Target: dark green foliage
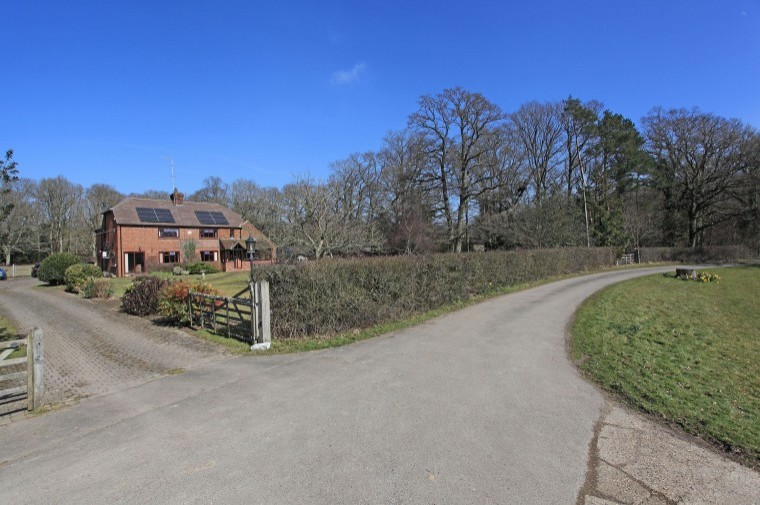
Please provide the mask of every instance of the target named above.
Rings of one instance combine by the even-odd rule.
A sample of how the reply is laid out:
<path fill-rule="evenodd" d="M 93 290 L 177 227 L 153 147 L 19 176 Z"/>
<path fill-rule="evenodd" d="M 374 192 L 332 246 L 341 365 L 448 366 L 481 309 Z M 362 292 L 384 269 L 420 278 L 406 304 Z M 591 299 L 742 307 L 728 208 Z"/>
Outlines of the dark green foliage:
<path fill-rule="evenodd" d="M 124 311 L 130 314 L 142 316 L 150 315 L 158 313 L 162 292 L 168 281 L 157 277 L 149 276 L 136 278 L 132 285 L 128 287 L 122 299 L 122 307 Z"/>
<path fill-rule="evenodd" d="M 212 273 L 216 273 L 217 271 L 212 264 L 208 263 L 200 262 L 195 262 L 197 263 L 188 264 L 186 268 L 189 274 L 199 274 L 204 273 L 208 274 Z"/>
<path fill-rule="evenodd" d="M 85 284 L 88 279 L 99 278 L 103 276 L 101 269 L 97 266 L 93 264 L 77 263 L 70 266 L 65 270 L 64 279 L 67 291 L 75 293 L 81 293 Z"/>
<path fill-rule="evenodd" d="M 307 336 L 324 336 L 400 319 L 493 292 L 506 287 L 551 276 L 571 273 L 613 265 L 617 254 L 613 248 L 567 248 L 546 250 L 494 252 L 467 254 L 441 254 L 422 257 L 395 257 L 311 262 L 303 265 L 283 265 L 259 268 L 253 275 L 270 281 L 273 336 L 277 338 L 299 338 Z"/>
<path fill-rule="evenodd" d="M 53 285 L 63 284 L 65 281 L 65 273 L 68 267 L 80 262 L 79 258 L 73 254 L 65 253 L 56 253 L 49 256 L 42 261 L 38 273 L 38 277 L 40 281 Z"/>
<path fill-rule="evenodd" d="M 105 299 L 112 298 L 114 290 L 110 280 L 103 278 L 97 278 L 89 277 L 84 283 L 82 290 L 82 294 L 84 298 L 90 299 L 94 298 Z"/>
<path fill-rule="evenodd" d="M 756 258 L 757 254 L 745 246 L 710 246 L 712 247 L 692 248 L 688 247 L 678 248 L 659 247 L 641 248 L 639 252 L 642 263 L 661 262 L 699 263 L 706 262 L 717 262 L 719 263 Z"/>

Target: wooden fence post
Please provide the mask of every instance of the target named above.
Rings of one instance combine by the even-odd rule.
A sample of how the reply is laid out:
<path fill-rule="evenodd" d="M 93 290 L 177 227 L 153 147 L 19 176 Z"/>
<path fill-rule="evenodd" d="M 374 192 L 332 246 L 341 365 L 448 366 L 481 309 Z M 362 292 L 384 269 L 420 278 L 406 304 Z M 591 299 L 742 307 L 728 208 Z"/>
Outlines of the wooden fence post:
<path fill-rule="evenodd" d="M 27 384 L 28 392 L 28 410 L 33 410 L 40 407 L 44 393 L 44 385 L 43 380 L 44 368 L 42 330 L 38 328 L 34 328 L 28 335 L 27 340 L 27 348 L 28 380 Z"/>
<path fill-rule="evenodd" d="M 269 284 L 267 280 L 257 281 L 258 307 L 260 309 L 261 331 L 262 343 L 271 342 L 271 330 Z"/>

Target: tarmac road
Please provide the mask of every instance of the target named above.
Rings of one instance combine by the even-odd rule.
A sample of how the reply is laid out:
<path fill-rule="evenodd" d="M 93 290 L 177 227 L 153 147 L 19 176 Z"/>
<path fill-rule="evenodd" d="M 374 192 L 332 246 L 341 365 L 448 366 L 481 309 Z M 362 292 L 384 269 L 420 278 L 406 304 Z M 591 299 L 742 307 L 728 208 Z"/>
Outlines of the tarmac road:
<path fill-rule="evenodd" d="M 231 359 L 193 368 L 183 375 L 167 377 L 85 401 L 73 407 L 0 427 L 0 503 L 189 503 L 342 504 L 379 503 L 573 504 L 584 482 L 595 422 L 601 417 L 605 402 L 601 394 L 581 378 L 566 355 L 565 328 L 580 302 L 607 284 L 673 267 L 610 272 L 570 279 L 491 300 L 402 331 L 342 348 L 296 355 Z"/>

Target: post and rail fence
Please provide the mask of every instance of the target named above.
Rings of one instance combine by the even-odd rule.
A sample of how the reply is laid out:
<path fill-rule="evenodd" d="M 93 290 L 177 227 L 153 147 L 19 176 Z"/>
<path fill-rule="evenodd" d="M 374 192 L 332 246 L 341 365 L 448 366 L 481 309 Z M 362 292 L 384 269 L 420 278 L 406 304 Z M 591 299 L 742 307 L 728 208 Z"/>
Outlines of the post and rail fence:
<path fill-rule="evenodd" d="M 41 406 L 44 392 L 43 373 L 44 366 L 43 353 L 43 332 L 38 327 L 29 332 L 26 338 L 4 342 L 0 342 L 0 416 L 25 409 L 31 411 Z M 25 349 L 26 357 L 8 358 L 18 349 Z"/>
<path fill-rule="evenodd" d="M 189 291 L 188 304 L 189 323 L 191 327 L 197 326 L 208 329 L 218 334 L 244 341 L 252 345 L 271 343 L 270 305 L 269 300 L 269 285 L 268 281 L 249 282 L 248 287 L 230 297 L 207 294 Z"/>

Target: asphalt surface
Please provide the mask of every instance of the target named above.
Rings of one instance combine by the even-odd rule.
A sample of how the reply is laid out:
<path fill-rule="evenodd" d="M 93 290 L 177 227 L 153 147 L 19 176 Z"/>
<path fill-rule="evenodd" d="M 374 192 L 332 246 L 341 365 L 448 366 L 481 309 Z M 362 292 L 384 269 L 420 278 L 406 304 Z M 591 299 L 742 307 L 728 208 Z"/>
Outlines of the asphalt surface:
<path fill-rule="evenodd" d="M 353 504 L 362 503 L 469 503 L 574 504 L 585 479 L 594 427 L 606 403 L 599 392 L 581 378 L 566 355 L 565 330 L 574 310 L 588 295 L 613 282 L 671 268 L 610 272 L 557 282 L 492 300 L 399 332 L 341 348 L 298 355 L 232 359 L 193 368 L 184 374 L 159 379 L 4 427 L 0 434 L 0 503 L 308 503 Z"/>

